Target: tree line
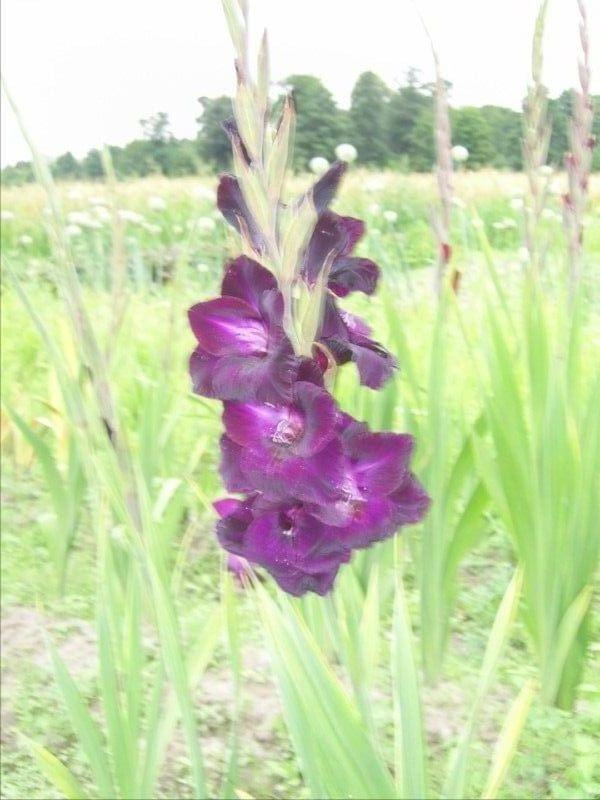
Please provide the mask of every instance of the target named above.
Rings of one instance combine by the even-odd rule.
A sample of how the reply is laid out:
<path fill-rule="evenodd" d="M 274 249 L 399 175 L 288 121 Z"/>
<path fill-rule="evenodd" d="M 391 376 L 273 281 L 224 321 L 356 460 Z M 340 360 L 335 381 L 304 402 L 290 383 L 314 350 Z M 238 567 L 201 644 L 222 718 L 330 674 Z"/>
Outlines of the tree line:
<path fill-rule="evenodd" d="M 356 147 L 358 164 L 375 168 L 393 167 L 405 171 L 429 171 L 434 160 L 434 86 L 420 80 L 418 71 L 410 69 L 402 85 L 393 91 L 374 71 L 361 73 L 354 86 L 349 110 L 339 108 L 330 92 L 318 77 L 310 75 L 291 75 L 281 84 L 282 92 L 293 92 L 297 113 L 294 167 L 298 170 L 306 169 L 311 158 L 320 155 L 332 161 L 336 145 L 347 141 Z M 142 136 L 123 146 L 108 147 L 118 178 L 141 177 L 158 173 L 170 177 L 227 169 L 230 162 L 230 145 L 220 123 L 232 114 L 231 98 L 223 96 L 217 98 L 199 97 L 198 134 L 195 139 L 178 139 L 171 134 L 167 113 L 161 112 L 140 122 Z M 488 166 L 519 171 L 522 166 L 522 112 L 495 105 L 451 107 L 452 140 L 470 151 L 466 167 L 472 169 Z M 559 167 L 568 149 L 572 94 L 568 89 L 558 97 L 548 99 L 548 112 L 552 128 L 547 163 Z M 92 149 L 79 161 L 68 151 L 51 163 L 52 172 L 57 179 L 100 179 L 103 174 L 101 150 Z M 34 179 L 31 162 L 20 162 L 1 171 L 4 184 L 20 184 Z M 597 141 L 600 137 L 600 96 L 594 96 L 597 112 L 593 126 Z M 595 149 L 593 169 L 600 169 L 600 148 Z M 275 102 L 274 116 L 281 103 Z"/>

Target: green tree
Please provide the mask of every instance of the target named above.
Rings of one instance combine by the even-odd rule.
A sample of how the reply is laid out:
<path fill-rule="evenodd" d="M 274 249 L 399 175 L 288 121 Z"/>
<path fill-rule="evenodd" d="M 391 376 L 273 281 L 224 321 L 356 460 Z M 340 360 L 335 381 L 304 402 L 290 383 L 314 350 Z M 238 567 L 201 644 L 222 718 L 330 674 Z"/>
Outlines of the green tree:
<path fill-rule="evenodd" d="M 216 98 L 200 97 L 199 102 L 202 108 L 201 115 L 196 119 L 200 127 L 197 138 L 198 149 L 200 157 L 214 168 L 220 170 L 229 168 L 231 158 L 231 150 L 229 140 L 222 127 L 223 121 L 232 116 L 232 100 L 228 97 L 222 96 Z"/>
<path fill-rule="evenodd" d="M 357 149 L 359 162 L 364 164 L 382 167 L 386 165 L 389 159 L 387 128 L 388 121 L 387 112 L 391 93 L 388 87 L 381 78 L 371 71 L 367 71 L 360 75 L 352 91 L 350 115 L 351 132 L 350 139 Z"/>
<path fill-rule="evenodd" d="M 469 158 L 466 165 L 471 169 L 480 167 L 491 163 L 494 157 L 494 148 L 490 126 L 486 117 L 477 107 L 467 106 L 451 111 L 452 143 L 465 146 L 469 152 Z"/>
<path fill-rule="evenodd" d="M 292 92 L 297 112 L 296 135 L 294 157 L 294 166 L 298 169 L 306 169 L 310 160 L 315 156 L 323 156 L 330 160 L 334 158 L 335 147 L 340 143 L 343 130 L 343 121 L 332 95 L 319 79 L 310 75 L 292 75 L 284 82 Z"/>
<path fill-rule="evenodd" d="M 387 108 L 387 134 L 389 151 L 393 155 L 410 159 L 410 153 L 414 140 L 413 131 L 416 123 L 422 112 L 433 107 L 431 93 L 427 92 L 419 80 L 418 70 L 411 68 L 408 72 L 406 78 L 406 85 L 402 86 L 391 95 Z"/>
<path fill-rule="evenodd" d="M 168 175 L 169 151 L 173 138 L 169 128 L 169 119 L 167 113 L 162 111 L 148 118 L 140 120 L 144 138 L 149 144 L 148 152 L 150 153 L 156 167 L 163 175 Z M 145 149 L 138 147 L 135 152 L 142 153 Z"/>
<path fill-rule="evenodd" d="M 51 165 L 51 170 L 54 177 L 58 179 L 76 179 L 81 177 L 82 170 L 80 164 L 70 151 L 68 151 L 57 158 Z"/>
<path fill-rule="evenodd" d="M 485 118 L 489 127 L 494 153 L 491 160 L 491 165 L 497 168 L 508 168 L 514 170 L 520 170 L 522 166 L 522 114 L 511 109 L 487 104 L 480 109 L 481 113 Z"/>
<path fill-rule="evenodd" d="M 422 172 L 431 170 L 435 160 L 434 121 L 434 112 L 432 104 L 430 104 L 419 111 L 412 127 L 409 140 L 407 144 L 407 150 L 411 169 Z"/>
<path fill-rule="evenodd" d="M 85 178 L 93 180 L 102 178 L 104 174 L 101 155 L 100 151 L 97 149 L 91 149 L 82 160 L 82 173 Z"/>

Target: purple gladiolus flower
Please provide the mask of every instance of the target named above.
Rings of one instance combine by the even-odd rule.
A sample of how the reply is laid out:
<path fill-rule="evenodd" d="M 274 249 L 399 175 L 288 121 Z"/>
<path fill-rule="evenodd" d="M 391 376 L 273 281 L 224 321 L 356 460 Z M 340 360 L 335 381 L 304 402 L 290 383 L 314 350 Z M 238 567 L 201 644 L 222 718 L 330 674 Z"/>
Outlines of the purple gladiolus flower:
<path fill-rule="evenodd" d="M 217 535 L 222 546 L 227 550 L 267 569 L 283 589 L 291 594 L 299 596 L 310 590 L 324 595 L 331 589 L 340 565 L 350 559 L 350 549 L 340 541 L 331 527 L 324 524 L 310 514 L 302 503 L 293 501 L 281 502 L 267 500 L 258 493 L 239 501 L 229 500 L 227 506 L 221 505 L 219 512 L 224 514 L 217 525 Z"/>
<path fill-rule="evenodd" d="M 329 389 L 338 366 L 354 361 L 362 384 L 378 390 L 397 368 L 394 357 L 371 336 L 371 328 L 361 319 L 338 307 L 338 300 L 355 291 L 374 294 L 380 274 L 376 263 L 353 252 L 366 230 L 363 221 L 334 213 L 328 209 L 348 165 L 337 161 L 297 202 L 284 206 L 278 194 L 282 176 L 278 160 L 288 146 L 284 136 L 270 145 L 283 148 L 273 165 L 264 162 L 270 147 L 260 148 L 268 131 L 263 127 L 248 147 L 234 118 L 223 123 L 235 153 L 240 175 L 222 174 L 217 193 L 217 206 L 258 260 L 242 255 L 226 265 L 220 296 L 194 305 L 189 312 L 190 326 L 198 342 L 189 363 L 194 393 L 223 401 L 223 432 L 220 443 L 220 472 L 227 491 L 239 495 L 216 501 L 218 541 L 228 554 L 228 569 L 244 579 L 254 567 L 266 570 L 285 592 L 299 596 L 310 590 L 322 595 L 331 590 L 341 565 L 349 561 L 353 552 L 394 535 L 401 526 L 419 521 L 427 510 L 429 498 L 410 469 L 413 439 L 407 434 L 375 432 L 339 409 Z M 292 128 L 293 103 L 285 103 L 279 132 Z M 268 115 L 256 107 L 257 124 Z M 238 81 L 248 81 L 246 71 L 239 71 Z"/>
<path fill-rule="evenodd" d="M 190 369 L 194 392 L 203 396 L 225 400 L 248 398 L 270 401 L 290 398 L 292 386 L 300 371 L 311 374 L 313 380 L 319 380 L 319 371 L 315 368 L 311 371 L 303 359 L 296 357 L 282 327 L 283 300 L 271 273 L 256 262 L 243 256 L 228 264 L 222 284 L 222 297 L 197 304 L 189 310 L 189 322 L 199 344 L 190 357 Z"/>

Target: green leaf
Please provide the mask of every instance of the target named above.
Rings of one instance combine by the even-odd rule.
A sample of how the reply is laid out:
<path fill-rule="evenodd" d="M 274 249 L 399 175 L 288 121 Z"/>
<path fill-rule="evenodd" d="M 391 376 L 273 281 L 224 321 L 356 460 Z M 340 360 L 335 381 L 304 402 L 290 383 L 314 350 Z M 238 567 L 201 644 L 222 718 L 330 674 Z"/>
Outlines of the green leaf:
<path fill-rule="evenodd" d="M 85 800 L 90 796 L 83 788 L 71 771 L 46 748 L 25 736 L 24 734 L 20 734 L 20 737 L 28 747 L 32 753 L 37 763 L 40 770 L 44 775 L 67 800 Z"/>

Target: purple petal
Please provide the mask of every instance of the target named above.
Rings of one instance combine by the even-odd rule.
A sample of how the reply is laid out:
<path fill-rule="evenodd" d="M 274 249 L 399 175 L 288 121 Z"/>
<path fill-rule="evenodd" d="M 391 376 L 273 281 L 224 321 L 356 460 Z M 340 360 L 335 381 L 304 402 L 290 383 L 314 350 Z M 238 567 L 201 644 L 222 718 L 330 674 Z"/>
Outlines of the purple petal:
<path fill-rule="evenodd" d="M 229 572 L 233 574 L 236 579 L 243 585 L 250 579 L 251 573 L 251 568 L 249 562 L 244 558 L 228 553 L 226 565 Z"/>
<path fill-rule="evenodd" d="M 290 399 L 292 384 L 297 371 L 297 362 L 289 343 L 285 342 L 276 350 L 266 356 L 228 356 L 216 360 L 211 368 L 211 394 L 206 396 L 217 397 L 223 400 L 253 400 L 276 403 Z"/>
<path fill-rule="evenodd" d="M 350 457 L 353 471 L 359 491 L 368 494 L 390 494 L 405 480 L 413 448 L 413 437 L 408 434 L 399 434 L 388 432 L 377 433 L 371 432 L 350 433 L 345 434 L 343 441 L 345 453 Z"/>
<path fill-rule="evenodd" d="M 346 245 L 341 255 L 346 256 L 350 254 L 358 242 L 363 237 L 365 230 L 365 225 L 363 221 L 352 217 L 344 216 L 340 218 L 340 222 L 346 234 Z"/>
<path fill-rule="evenodd" d="M 318 213 L 322 213 L 332 200 L 337 190 L 342 178 L 346 171 L 348 165 L 344 162 L 336 161 L 328 170 L 312 187 L 312 192 L 313 202 Z"/>
<path fill-rule="evenodd" d="M 251 491 L 254 487 L 250 483 L 245 476 L 240 467 L 241 453 L 241 447 L 235 442 L 227 436 L 223 435 L 220 440 L 221 452 L 220 471 L 225 487 L 228 491 L 242 493 Z"/>
<path fill-rule="evenodd" d="M 242 447 L 251 448 L 265 456 L 269 453 L 280 461 L 293 456 L 308 457 L 321 450 L 335 435 L 337 412 L 333 399 L 328 392 L 310 383 L 295 383 L 292 392 L 292 403 L 288 405 L 279 405 L 255 403 L 226 402 L 224 406 L 223 421 L 229 437 Z"/>
<path fill-rule="evenodd" d="M 202 349 L 210 354 L 219 356 L 248 354 L 264 354 L 267 350 L 267 329 L 259 313 L 246 302 L 235 297 L 223 297 L 196 304 L 188 312 L 191 327 Z"/>
<path fill-rule="evenodd" d="M 311 516 L 300 506 L 283 505 L 280 507 L 256 517 L 245 532 L 246 551 L 248 559 L 263 566 L 276 574 L 288 574 L 297 571 L 314 575 L 338 568 L 341 563 L 349 558 L 349 549 L 342 544 L 334 531 Z"/>
<path fill-rule="evenodd" d="M 401 525 L 417 523 L 424 517 L 430 505 L 431 501 L 427 493 L 424 488 L 413 474 L 409 473 L 402 484 L 389 498 L 396 504 L 396 512 L 398 523 Z"/>
<path fill-rule="evenodd" d="M 241 256 L 228 263 L 223 279 L 221 290 L 222 295 L 234 297 L 245 301 L 257 311 L 260 311 L 260 303 L 263 293 L 277 288 L 277 283 L 271 272 L 257 262 L 245 256 Z"/>
<path fill-rule="evenodd" d="M 240 465 L 250 484 L 267 497 L 278 500 L 289 497 L 310 503 L 331 503 L 337 499 L 346 474 L 346 464 L 340 442 L 335 438 L 316 454 L 306 458 L 293 455 L 282 457 L 271 448 L 243 448 L 241 455 Z"/>
<path fill-rule="evenodd" d="M 222 517 L 227 517 L 239 510 L 243 506 L 243 502 L 234 498 L 223 498 L 213 502 L 213 506 L 221 518 Z"/>
<path fill-rule="evenodd" d="M 254 250 L 258 253 L 262 253 L 266 249 L 263 235 L 250 212 L 244 199 L 237 179 L 232 175 L 226 173 L 221 176 L 217 191 L 217 205 L 227 222 L 231 225 L 242 235 L 246 234 L 250 241 Z"/>
<path fill-rule="evenodd" d="M 330 268 L 335 258 L 347 249 L 348 236 L 340 216 L 330 211 L 325 211 L 318 219 L 306 250 L 301 271 L 309 285 L 314 285 L 320 274 L 325 267 Z"/>
<path fill-rule="evenodd" d="M 379 277 L 379 268 L 371 259 L 343 256 L 334 261 L 329 277 L 328 285 L 331 291 L 341 298 L 354 291 L 360 291 L 368 295 L 374 294 Z"/>

